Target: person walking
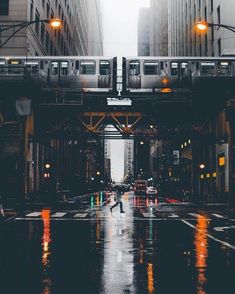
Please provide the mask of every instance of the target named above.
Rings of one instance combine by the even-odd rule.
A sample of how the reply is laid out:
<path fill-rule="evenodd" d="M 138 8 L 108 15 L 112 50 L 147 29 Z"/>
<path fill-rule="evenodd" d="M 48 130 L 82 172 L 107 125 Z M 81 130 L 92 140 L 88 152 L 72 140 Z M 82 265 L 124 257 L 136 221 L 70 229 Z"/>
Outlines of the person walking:
<path fill-rule="evenodd" d="M 124 209 L 123 211 L 122 195 L 122 191 L 119 191 L 121 190 L 117 188 L 115 191 L 116 194 L 115 199 L 116 203 L 112 206 L 110 207 L 110 211 L 112 214 L 112 209 L 120 204 L 120 213 L 125 213 Z"/>

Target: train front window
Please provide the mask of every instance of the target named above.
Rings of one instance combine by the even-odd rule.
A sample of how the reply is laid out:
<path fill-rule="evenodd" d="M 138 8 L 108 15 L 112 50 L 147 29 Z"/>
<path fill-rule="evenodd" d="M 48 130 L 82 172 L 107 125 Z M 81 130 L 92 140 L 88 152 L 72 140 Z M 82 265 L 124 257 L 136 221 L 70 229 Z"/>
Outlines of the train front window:
<path fill-rule="evenodd" d="M 38 72 L 38 62 L 36 61 L 27 61 L 26 63 L 26 67 L 28 71 L 29 71 L 33 74 L 37 74 Z"/>
<path fill-rule="evenodd" d="M 158 66 L 159 66 L 158 62 L 154 61 L 145 61 L 144 66 L 144 74 L 147 75 L 158 75 Z"/>
<path fill-rule="evenodd" d="M 100 75 L 110 75 L 110 62 L 108 61 L 100 61 Z"/>
<path fill-rule="evenodd" d="M 215 73 L 215 62 L 201 62 L 201 75 L 214 75 Z"/>
<path fill-rule="evenodd" d="M 225 76 L 227 76 L 231 74 L 231 67 L 229 63 L 230 62 L 219 62 L 217 70 L 218 75 Z"/>
<path fill-rule="evenodd" d="M 82 61 L 80 62 L 81 74 L 86 75 L 95 75 L 95 61 Z"/>
<path fill-rule="evenodd" d="M 22 61 L 20 60 L 9 60 L 8 63 L 8 73 L 13 74 L 19 74 L 23 73 Z"/>
<path fill-rule="evenodd" d="M 172 62 L 171 65 L 171 75 L 173 76 L 177 76 L 178 74 L 178 63 L 176 62 Z"/>
<path fill-rule="evenodd" d="M 139 61 L 135 60 L 132 61 L 131 60 L 129 65 L 130 71 L 130 75 L 133 76 L 140 75 L 140 65 Z"/>
<path fill-rule="evenodd" d="M 5 61 L 4 60 L 0 60 L 0 73 L 4 73 L 6 69 Z"/>
<path fill-rule="evenodd" d="M 68 75 L 68 62 L 61 62 L 61 74 L 64 75 Z"/>
<path fill-rule="evenodd" d="M 51 74 L 54 75 L 58 75 L 58 62 L 52 62 L 51 65 Z"/>
<path fill-rule="evenodd" d="M 188 62 L 182 62 L 181 65 L 181 75 L 183 76 L 187 76 L 188 74 Z"/>

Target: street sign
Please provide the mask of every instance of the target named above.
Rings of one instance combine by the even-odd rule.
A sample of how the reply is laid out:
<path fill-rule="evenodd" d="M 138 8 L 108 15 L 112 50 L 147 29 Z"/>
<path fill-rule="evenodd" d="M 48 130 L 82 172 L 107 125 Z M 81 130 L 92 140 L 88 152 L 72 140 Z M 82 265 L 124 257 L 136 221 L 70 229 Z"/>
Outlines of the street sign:
<path fill-rule="evenodd" d="M 173 150 L 173 164 L 178 165 L 179 165 L 179 150 Z"/>

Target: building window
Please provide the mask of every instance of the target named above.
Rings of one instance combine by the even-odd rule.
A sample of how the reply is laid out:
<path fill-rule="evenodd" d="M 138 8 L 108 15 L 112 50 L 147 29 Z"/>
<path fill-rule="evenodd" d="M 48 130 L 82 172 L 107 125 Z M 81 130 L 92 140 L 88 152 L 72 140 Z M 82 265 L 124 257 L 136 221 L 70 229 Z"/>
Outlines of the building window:
<path fill-rule="evenodd" d="M 220 6 L 218 6 L 217 11 L 218 24 L 222 23 L 221 22 L 220 8 Z"/>
<path fill-rule="evenodd" d="M 213 11 L 213 7 L 214 5 L 213 4 L 214 0 L 211 0 L 211 14 Z"/>
<path fill-rule="evenodd" d="M 45 0 L 42 0 L 42 5 L 44 9 L 45 6 Z"/>
<path fill-rule="evenodd" d="M 34 20 L 33 19 L 33 15 L 34 3 L 35 2 L 31 1 L 30 8 L 30 21 Z"/>
<path fill-rule="evenodd" d="M 222 51 L 221 46 L 221 39 L 218 39 L 218 55 L 221 56 L 221 49 Z"/>
<path fill-rule="evenodd" d="M 206 33 L 205 38 L 205 54 L 207 57 L 208 53 L 208 37 Z"/>
<path fill-rule="evenodd" d="M 8 15 L 9 13 L 9 0 L 1 0 L 0 3 L 0 15 Z"/>
<path fill-rule="evenodd" d="M 49 19 L 50 15 L 50 5 L 51 4 L 47 3 L 47 19 Z"/>
<path fill-rule="evenodd" d="M 39 33 L 39 25 L 40 15 L 38 11 L 36 9 L 35 18 L 35 22 L 36 20 L 35 26 L 35 30 L 38 35 Z"/>
<path fill-rule="evenodd" d="M 49 35 L 47 31 L 46 33 L 46 50 L 48 53 L 49 45 Z"/>
<path fill-rule="evenodd" d="M 44 44 L 45 32 L 45 26 L 43 22 L 41 25 L 41 40 L 42 44 Z"/>

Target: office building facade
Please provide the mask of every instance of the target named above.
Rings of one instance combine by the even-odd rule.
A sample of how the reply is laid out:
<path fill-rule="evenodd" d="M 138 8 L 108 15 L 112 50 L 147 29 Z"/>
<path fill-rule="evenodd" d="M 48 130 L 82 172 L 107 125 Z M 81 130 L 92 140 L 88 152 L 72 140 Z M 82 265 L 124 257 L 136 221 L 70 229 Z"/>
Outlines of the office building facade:
<path fill-rule="evenodd" d="M 150 8 L 147 8 L 143 7 L 139 9 L 138 22 L 138 56 L 149 56 L 150 54 Z"/>
<path fill-rule="evenodd" d="M 0 50 L 0 56 L 11 55 L 31 56 L 52 55 L 103 55 L 102 34 L 102 21 L 99 0 L 67 0 L 63 1 L 59 0 L 52 1 L 42 0 L 38 1 L 32 0 L 21 1 L 7 0 L 2 0 L 0 6 L 0 22 L 2 27 L 22 23 L 20 22 L 43 20 L 54 18 L 60 18 L 63 23 L 61 29 L 55 30 L 51 29 L 49 25 L 44 22 L 37 22 L 22 29 L 13 36 Z M 1 43 L 5 42 L 10 35 L 14 33 L 14 30 L 8 30 L 2 33 L 1 39 Z"/>

